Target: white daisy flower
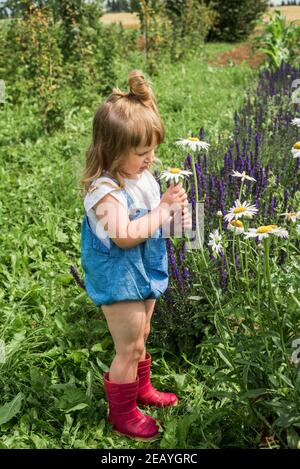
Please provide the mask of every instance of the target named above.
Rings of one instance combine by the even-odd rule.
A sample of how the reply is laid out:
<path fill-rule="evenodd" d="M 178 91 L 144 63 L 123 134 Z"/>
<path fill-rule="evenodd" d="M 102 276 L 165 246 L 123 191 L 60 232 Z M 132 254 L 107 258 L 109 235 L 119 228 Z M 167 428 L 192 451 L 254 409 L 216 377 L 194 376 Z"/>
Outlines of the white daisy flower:
<path fill-rule="evenodd" d="M 231 208 L 229 212 L 223 218 L 227 221 L 235 220 L 244 216 L 248 218 L 253 218 L 253 217 L 258 211 L 258 210 L 255 205 L 250 205 L 248 202 L 244 201 L 242 205 L 239 200 L 234 201 L 235 206 Z"/>
<path fill-rule="evenodd" d="M 221 242 L 222 242 L 222 237 L 217 228 L 211 233 L 209 234 L 210 240 L 207 245 L 212 247 L 211 248 L 214 254 L 219 255 L 223 250 Z"/>
<path fill-rule="evenodd" d="M 239 220 L 233 220 L 229 222 L 227 226 L 227 229 L 234 232 L 239 235 L 240 234 L 244 232 L 244 227 L 243 223 Z"/>
<path fill-rule="evenodd" d="M 300 211 L 296 212 L 288 212 L 280 214 L 280 216 L 285 216 L 285 219 L 289 221 L 296 222 L 297 219 L 300 219 Z"/>
<path fill-rule="evenodd" d="M 300 236 L 300 224 L 299 224 L 297 225 L 296 226 L 296 230 L 297 234 L 299 234 Z"/>
<path fill-rule="evenodd" d="M 294 118 L 291 122 L 292 125 L 296 125 L 294 126 L 300 127 L 300 118 Z"/>
<path fill-rule="evenodd" d="M 175 142 L 176 145 L 180 145 L 185 147 L 189 147 L 190 149 L 194 151 L 197 150 L 202 150 L 200 149 L 208 150 L 208 149 L 210 145 L 209 143 L 203 141 L 196 137 L 189 137 L 185 139 L 183 138 L 182 138 Z"/>
<path fill-rule="evenodd" d="M 294 158 L 299 158 L 300 156 L 300 141 L 298 142 L 296 142 L 293 146 L 293 147 L 291 151 L 293 155 Z"/>
<path fill-rule="evenodd" d="M 161 179 L 165 179 L 167 182 L 170 178 L 171 182 L 174 179 L 176 184 L 178 182 L 180 178 L 185 178 L 183 177 L 188 176 L 193 173 L 192 172 L 187 170 L 183 170 L 179 168 L 170 168 L 169 166 L 168 170 L 166 170 L 162 171 L 160 178 Z"/>
<path fill-rule="evenodd" d="M 241 173 L 237 171 L 233 170 L 232 175 L 232 176 L 236 177 L 240 177 L 242 179 L 242 183 L 245 179 L 252 181 L 256 181 L 256 179 L 252 177 L 247 175 L 245 171 L 244 171 Z"/>
<path fill-rule="evenodd" d="M 258 237 L 260 241 L 261 239 L 269 237 L 270 234 L 283 238 L 288 238 L 288 231 L 275 225 L 267 225 L 265 226 L 261 226 L 257 228 L 250 228 L 247 233 L 246 231 L 244 234 L 246 239 L 247 238 L 254 237 Z"/>

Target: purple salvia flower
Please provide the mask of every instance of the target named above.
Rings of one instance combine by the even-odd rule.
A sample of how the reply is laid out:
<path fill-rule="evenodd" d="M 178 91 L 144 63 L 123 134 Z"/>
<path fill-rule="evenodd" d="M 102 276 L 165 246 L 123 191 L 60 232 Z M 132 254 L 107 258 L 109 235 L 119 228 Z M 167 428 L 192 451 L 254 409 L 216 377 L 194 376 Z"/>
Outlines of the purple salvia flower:
<path fill-rule="evenodd" d="M 257 159 L 259 155 L 260 145 L 260 134 L 257 132 L 255 135 L 255 159 Z"/>
<path fill-rule="evenodd" d="M 74 266 L 70 266 L 70 272 L 73 276 L 75 280 L 75 281 L 80 288 L 85 289 L 85 285 L 83 280 L 81 278 L 77 270 Z"/>
<path fill-rule="evenodd" d="M 183 270 L 183 279 L 186 281 L 189 277 L 189 271 L 187 267 L 186 266 Z"/>
<path fill-rule="evenodd" d="M 207 177 L 203 174 L 202 174 L 201 181 L 203 189 L 203 190 L 206 194 L 207 191 L 206 178 Z"/>
<path fill-rule="evenodd" d="M 209 180 L 210 188 L 210 192 L 213 193 L 215 188 L 215 178 L 213 173 L 211 174 L 210 175 Z"/>
<path fill-rule="evenodd" d="M 205 153 L 204 157 L 205 171 L 207 175 L 208 172 L 208 155 L 206 154 Z"/>
<path fill-rule="evenodd" d="M 289 197 L 290 197 L 290 193 L 288 189 L 286 187 L 284 190 L 284 210 L 286 210 L 287 205 Z"/>

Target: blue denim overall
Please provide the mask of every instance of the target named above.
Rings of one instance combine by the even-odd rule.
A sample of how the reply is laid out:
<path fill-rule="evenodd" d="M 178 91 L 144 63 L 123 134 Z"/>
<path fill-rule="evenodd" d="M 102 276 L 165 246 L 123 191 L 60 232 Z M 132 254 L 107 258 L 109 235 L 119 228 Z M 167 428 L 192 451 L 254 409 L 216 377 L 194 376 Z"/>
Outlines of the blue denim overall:
<path fill-rule="evenodd" d="M 134 247 L 127 249 L 120 248 L 109 238 L 110 248 L 106 247 L 102 241 L 94 234 L 90 227 L 86 213 L 82 221 L 81 239 L 81 260 L 84 276 L 86 290 L 88 295 L 96 306 L 111 304 L 119 301 L 140 300 L 151 298 L 158 298 L 166 291 L 169 279 L 168 270 L 168 259 L 165 239 L 162 236 L 162 231 L 161 227 L 148 239 Z M 145 215 L 150 211 L 146 208 L 132 209 L 134 202 L 127 190 L 122 189 L 128 204 L 128 214 L 130 221 Z"/>

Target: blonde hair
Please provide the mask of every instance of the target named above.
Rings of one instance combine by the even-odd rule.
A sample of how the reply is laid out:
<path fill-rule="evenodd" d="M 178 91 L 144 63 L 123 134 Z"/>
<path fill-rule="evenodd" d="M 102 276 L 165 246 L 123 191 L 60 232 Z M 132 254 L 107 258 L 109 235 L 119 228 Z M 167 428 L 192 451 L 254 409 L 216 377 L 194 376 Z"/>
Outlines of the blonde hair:
<path fill-rule="evenodd" d="M 155 96 L 152 90 L 150 83 L 139 70 L 133 70 L 128 75 L 129 92 L 122 91 L 118 88 L 113 88 L 112 92 L 108 97 L 99 107 L 94 116 L 93 123 L 92 141 L 86 152 L 86 166 L 80 182 L 86 193 L 94 179 L 98 179 L 104 170 L 119 182 L 120 190 L 125 187 L 125 181 L 120 171 L 120 167 L 132 149 L 141 145 L 150 146 L 154 136 L 157 144 L 163 143 L 165 135 L 164 127 L 160 117 Z M 157 157 L 156 161 L 161 162 Z"/>

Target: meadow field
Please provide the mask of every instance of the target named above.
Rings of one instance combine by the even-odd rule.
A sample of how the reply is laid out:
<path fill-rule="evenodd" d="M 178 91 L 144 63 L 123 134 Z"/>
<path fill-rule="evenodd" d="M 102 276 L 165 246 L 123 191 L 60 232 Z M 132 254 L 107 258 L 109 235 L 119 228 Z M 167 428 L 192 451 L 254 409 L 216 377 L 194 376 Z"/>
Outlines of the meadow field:
<path fill-rule="evenodd" d="M 124 28 L 128 28 L 139 29 L 139 19 L 136 13 L 121 12 L 119 13 L 106 13 L 101 17 L 101 21 L 105 24 L 117 23 L 121 23 Z M 288 21 L 294 21 L 296 20 L 300 22 L 300 6 L 284 6 L 280 7 L 271 7 L 268 12 L 266 16 L 271 13 L 276 9 L 279 9 L 281 13 L 285 16 Z"/>
<path fill-rule="evenodd" d="M 174 57 L 159 49 L 155 32 L 151 44 L 153 55 L 149 59 L 138 45 L 139 30 L 129 14 L 107 14 L 102 17 L 105 27 L 96 25 L 69 30 L 69 22 L 63 32 L 37 9 L 37 14 L 9 29 L 7 20 L 0 23 L 0 72 L 6 86 L 0 104 L 1 173 L 0 186 L 1 249 L 0 254 L 0 384 L 2 390 L 0 404 L 0 448 L 187 449 L 252 448 L 261 449 L 300 448 L 300 372 L 299 365 L 300 319 L 300 112 L 295 83 L 300 77 L 297 42 L 290 55 L 277 66 L 267 53 L 253 49 L 251 39 L 235 42 L 202 42 L 187 53 L 171 42 Z M 128 73 L 134 69 L 142 70 L 151 81 L 167 136 L 156 152 L 165 169 L 190 170 L 191 176 L 183 181 L 193 213 L 193 234 L 198 233 L 199 225 L 195 208 L 199 202 L 204 206 L 204 239 L 199 249 L 189 250 L 186 238 L 167 238 L 170 283 L 166 292 L 156 303 L 147 349 L 152 355 L 152 383 L 159 390 L 176 392 L 180 399 L 179 406 L 166 408 L 147 407 L 145 412 L 163 422 L 161 439 L 151 442 L 138 442 L 116 434 L 108 423 L 102 374 L 108 371 L 115 354 L 114 345 L 103 314 L 86 295 L 81 261 L 81 228 L 84 215 L 83 198 L 79 182 L 85 163 L 85 152 L 91 140 L 92 122 L 96 109 L 114 86 L 126 90 Z M 163 193 L 169 185 L 160 179 L 160 168 L 153 171 Z M 182 138 L 188 139 L 189 146 L 182 148 L 174 143 Z M 123 22 L 125 28 L 110 24 L 111 17 Z M 199 144 L 201 148 L 193 150 L 191 142 Z M 297 16 L 299 8 L 288 7 Z"/>

